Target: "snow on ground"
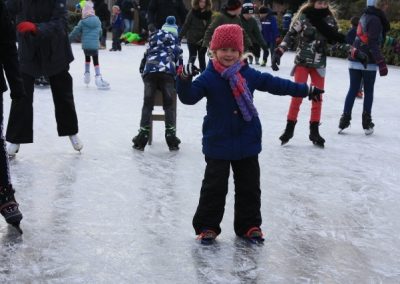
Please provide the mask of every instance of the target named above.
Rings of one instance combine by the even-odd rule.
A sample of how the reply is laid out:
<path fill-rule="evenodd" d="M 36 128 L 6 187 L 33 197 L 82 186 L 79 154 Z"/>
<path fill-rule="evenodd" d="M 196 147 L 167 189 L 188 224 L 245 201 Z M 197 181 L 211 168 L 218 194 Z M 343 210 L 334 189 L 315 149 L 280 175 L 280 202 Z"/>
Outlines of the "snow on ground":
<path fill-rule="evenodd" d="M 52 100 L 50 90 L 35 90 L 35 143 L 22 146 L 16 158 L 11 161 L 12 178 L 24 217 L 22 224 L 23 235 L 19 237 L 13 229 L 0 220 L 0 283 L 289 283 L 400 283 L 400 214 L 398 209 L 400 176 L 398 169 L 400 155 L 399 68 L 389 68 L 389 77 L 377 79 L 373 116 L 376 127 L 373 136 L 365 136 L 361 126 L 362 100 L 357 100 L 354 107 L 352 126 L 344 135 L 337 135 L 337 128 L 349 82 L 346 60 L 329 58 L 321 131 L 327 142 L 325 149 L 315 148 L 308 139 L 309 102 L 304 100 L 294 137 L 285 147 L 281 147 L 278 139 L 285 125 L 290 98 L 257 92 L 254 99 L 263 125 L 263 151 L 260 155 L 263 224 L 266 240 L 263 247 L 250 247 L 235 237 L 233 230 L 233 185 L 231 181 L 221 233 L 215 246 L 203 247 L 196 242 L 191 222 L 197 203 L 205 165 L 201 149 L 201 125 L 205 110 L 205 100 L 194 106 L 178 105 L 178 135 L 182 141 L 180 152 L 169 152 L 164 140 L 163 123 L 155 122 L 154 142 L 143 153 L 131 149 L 131 138 L 137 133 L 142 105 L 143 85 L 138 70 L 139 63 L 145 48 L 141 46 L 123 46 L 122 52 L 100 51 L 100 63 L 104 79 L 111 83 L 111 91 L 98 91 L 92 82 L 88 88 L 83 83 L 84 60 L 80 45 L 73 44 L 75 60 L 71 65 L 81 138 L 85 144 L 81 155 L 75 152 L 67 139 L 57 137 Z M 294 56 L 289 53 L 282 58 L 281 70 L 274 74 L 288 79 Z M 6 122 L 10 101 L 7 94 L 5 100 Z M 259 69 L 272 72 L 270 67 Z M 187 48 L 183 46 L 187 61 Z"/>

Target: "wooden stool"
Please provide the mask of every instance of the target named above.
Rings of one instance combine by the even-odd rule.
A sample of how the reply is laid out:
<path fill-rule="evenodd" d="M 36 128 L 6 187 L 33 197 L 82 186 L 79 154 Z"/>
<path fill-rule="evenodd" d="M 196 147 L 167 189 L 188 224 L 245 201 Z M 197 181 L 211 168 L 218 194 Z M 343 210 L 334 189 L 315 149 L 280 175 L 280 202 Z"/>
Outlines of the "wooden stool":
<path fill-rule="evenodd" d="M 154 107 L 155 107 L 151 116 L 150 123 L 150 129 L 149 136 L 148 145 L 152 145 L 153 131 L 153 121 L 163 121 L 165 126 L 165 113 L 163 109 L 162 110 L 163 102 L 163 98 L 162 93 L 158 90 L 157 89 L 156 94 L 154 100 Z M 177 95 L 175 91 L 172 98 L 173 100 L 173 106 L 175 114 L 175 125 L 176 127 L 176 123 L 177 99 Z M 160 110 L 160 106 L 161 108 L 161 113 Z"/>

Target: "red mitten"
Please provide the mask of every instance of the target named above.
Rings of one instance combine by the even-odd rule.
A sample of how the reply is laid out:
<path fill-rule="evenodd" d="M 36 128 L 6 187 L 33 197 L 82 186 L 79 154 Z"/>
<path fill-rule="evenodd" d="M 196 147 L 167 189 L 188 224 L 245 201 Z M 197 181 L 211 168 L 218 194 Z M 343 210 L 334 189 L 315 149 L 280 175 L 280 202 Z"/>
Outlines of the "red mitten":
<path fill-rule="evenodd" d="M 24 21 L 24 22 L 19 23 L 16 28 L 17 28 L 18 32 L 23 33 L 31 32 L 35 34 L 37 31 L 37 26 L 33 23 L 28 21 Z"/>

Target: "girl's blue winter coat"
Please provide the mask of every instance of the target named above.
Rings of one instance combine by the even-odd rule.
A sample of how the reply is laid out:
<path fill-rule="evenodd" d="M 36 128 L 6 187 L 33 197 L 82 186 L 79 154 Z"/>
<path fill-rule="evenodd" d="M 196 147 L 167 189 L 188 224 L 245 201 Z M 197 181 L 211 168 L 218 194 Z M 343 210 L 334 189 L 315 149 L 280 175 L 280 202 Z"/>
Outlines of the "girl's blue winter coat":
<path fill-rule="evenodd" d="M 87 50 L 98 50 L 100 46 L 99 40 L 102 34 L 101 22 L 97 16 L 90 16 L 80 20 L 78 24 L 74 27 L 73 31 L 69 34 L 69 38 L 71 42 L 76 41 L 80 36 L 82 44 L 82 49 Z"/>
<path fill-rule="evenodd" d="M 231 88 L 228 81 L 222 78 L 220 74 L 214 69 L 211 61 L 204 72 L 194 81 L 177 78 L 177 91 L 180 101 L 185 104 L 192 105 L 196 103 L 206 96 L 207 100 L 207 113 L 204 118 L 203 127 L 203 137 L 202 142 L 204 155 L 209 158 L 227 160 L 238 160 L 257 155 L 261 152 L 261 146 L 262 130 L 259 118 L 255 117 L 249 122 L 245 121 L 233 96 Z M 276 95 L 289 95 L 297 97 L 306 97 L 308 93 L 308 86 L 305 84 L 299 84 L 288 80 L 273 76 L 267 73 L 263 73 L 251 68 L 246 63 L 239 72 L 246 79 L 249 89 L 252 94 L 256 90 L 267 92 Z M 263 110 L 258 109 L 259 112 Z"/>

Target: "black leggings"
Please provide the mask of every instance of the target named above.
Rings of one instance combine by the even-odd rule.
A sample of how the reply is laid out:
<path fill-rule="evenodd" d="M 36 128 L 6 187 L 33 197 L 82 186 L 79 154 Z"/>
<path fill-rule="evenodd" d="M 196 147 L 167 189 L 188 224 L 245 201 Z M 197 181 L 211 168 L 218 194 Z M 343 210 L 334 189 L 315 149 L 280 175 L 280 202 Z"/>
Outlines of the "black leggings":
<path fill-rule="evenodd" d="M 93 65 L 95 66 L 99 65 L 99 62 L 98 55 L 91 56 L 85 55 L 85 61 L 86 63 L 90 63 L 91 61 L 91 57 L 93 57 Z"/>

